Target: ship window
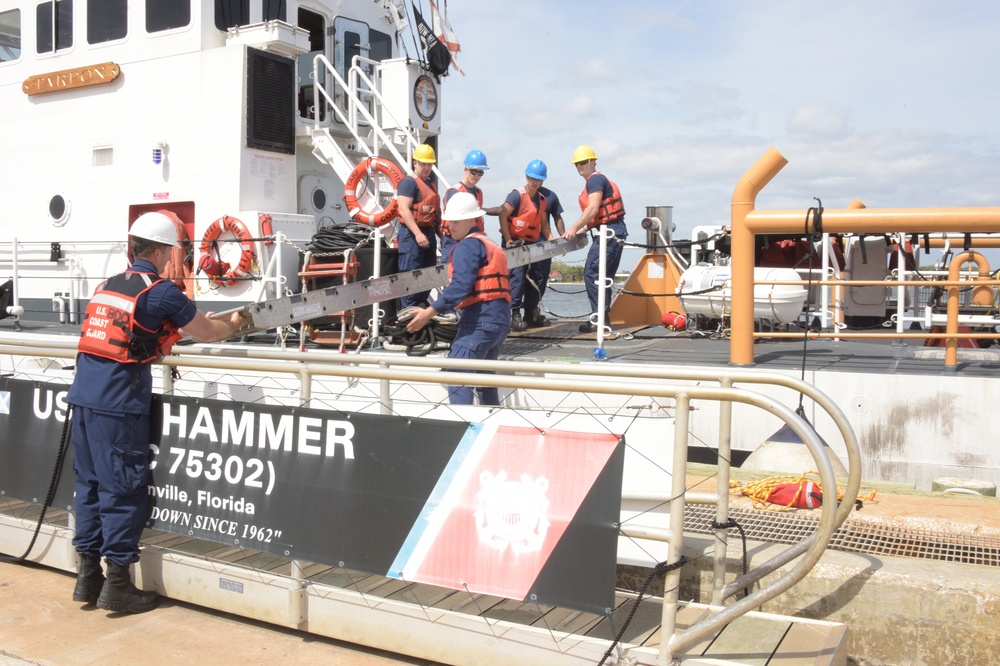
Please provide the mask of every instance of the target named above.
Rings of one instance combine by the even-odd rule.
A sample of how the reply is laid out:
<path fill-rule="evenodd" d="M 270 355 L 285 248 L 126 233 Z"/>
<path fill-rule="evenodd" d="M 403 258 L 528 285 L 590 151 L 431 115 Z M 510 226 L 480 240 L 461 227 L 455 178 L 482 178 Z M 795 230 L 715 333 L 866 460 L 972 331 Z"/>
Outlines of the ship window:
<path fill-rule="evenodd" d="M 73 7 L 72 0 L 52 0 L 54 1 L 40 3 L 36 8 L 36 46 L 39 54 L 71 48 L 73 39 Z M 55 4 L 55 12 L 52 11 Z"/>
<path fill-rule="evenodd" d="M 89 44 L 98 44 L 124 38 L 127 34 L 127 0 L 89 0 L 87 14 L 87 39 Z"/>
<path fill-rule="evenodd" d="M 373 60 L 380 62 L 391 57 L 392 53 L 391 49 L 392 39 L 388 34 L 374 30 L 370 30 L 369 35 L 370 52 L 369 57 Z"/>
<path fill-rule="evenodd" d="M 249 4 L 250 0 L 215 0 L 215 24 L 218 29 L 224 32 L 230 28 L 248 24 L 250 20 L 249 13 Z"/>
<path fill-rule="evenodd" d="M 20 10 L 15 9 L 7 11 L 0 12 L 0 63 L 19 59 L 21 55 L 21 25 Z"/>
<path fill-rule="evenodd" d="M 92 165 L 96 167 L 101 166 L 110 166 L 114 164 L 114 148 L 111 146 L 102 146 L 98 147 L 94 147 L 92 153 Z"/>
<path fill-rule="evenodd" d="M 190 0 L 146 0 L 146 33 L 154 33 L 187 26 L 191 21 L 191 11 Z"/>
<path fill-rule="evenodd" d="M 273 20 L 277 20 L 286 21 L 286 4 L 285 0 L 262 0 L 262 16 L 264 21 Z"/>

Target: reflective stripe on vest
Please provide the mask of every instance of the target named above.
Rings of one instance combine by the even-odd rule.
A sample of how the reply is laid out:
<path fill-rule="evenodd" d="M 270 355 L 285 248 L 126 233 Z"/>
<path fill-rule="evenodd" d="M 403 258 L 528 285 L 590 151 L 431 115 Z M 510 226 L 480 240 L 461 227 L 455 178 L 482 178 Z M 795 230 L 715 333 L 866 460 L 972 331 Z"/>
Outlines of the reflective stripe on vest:
<path fill-rule="evenodd" d="M 511 301 L 509 278 L 506 253 L 483 233 L 478 231 L 471 233 L 459 242 L 463 242 L 471 238 L 478 239 L 484 245 L 486 252 L 486 263 L 478 270 L 471 294 L 456 305 L 456 310 L 478 303 L 499 299 Z M 448 263 L 449 280 L 453 273 L 453 263 Z"/>
<path fill-rule="evenodd" d="M 146 363 L 168 352 L 173 343 L 180 338 L 176 327 L 168 321 L 155 331 L 146 328 L 137 322 L 134 317 L 138 299 L 162 279 L 146 273 L 129 271 L 112 277 L 99 286 L 86 309 L 77 351 L 124 363 Z"/>

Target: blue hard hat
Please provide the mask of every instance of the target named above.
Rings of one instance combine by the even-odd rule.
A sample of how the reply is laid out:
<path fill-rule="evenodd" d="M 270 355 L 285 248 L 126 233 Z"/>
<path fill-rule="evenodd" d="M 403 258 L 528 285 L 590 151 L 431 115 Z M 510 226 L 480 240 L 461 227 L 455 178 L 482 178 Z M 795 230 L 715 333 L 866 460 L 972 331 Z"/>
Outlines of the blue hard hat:
<path fill-rule="evenodd" d="M 545 180 L 547 177 L 547 167 L 543 161 L 535 159 L 529 163 L 525 171 L 525 175 L 534 179 Z"/>
<path fill-rule="evenodd" d="M 479 150 L 472 150 L 467 155 L 464 162 L 465 168 L 470 168 L 484 170 L 488 170 L 487 158 L 483 152 Z"/>

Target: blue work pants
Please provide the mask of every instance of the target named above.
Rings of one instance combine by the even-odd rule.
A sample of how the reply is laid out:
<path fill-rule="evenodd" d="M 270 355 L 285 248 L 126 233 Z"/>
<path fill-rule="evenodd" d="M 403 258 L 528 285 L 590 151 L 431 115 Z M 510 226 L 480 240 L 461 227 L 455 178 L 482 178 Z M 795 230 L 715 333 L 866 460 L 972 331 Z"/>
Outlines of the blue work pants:
<path fill-rule="evenodd" d="M 398 245 L 398 271 L 402 272 L 431 267 L 437 265 L 437 234 L 432 228 L 426 227 L 420 229 L 428 239 L 429 243 L 428 247 L 423 248 L 418 245 L 414 236 L 405 225 L 400 224 L 400 228 L 397 235 Z M 406 307 L 429 303 L 429 291 L 406 294 L 400 298 L 402 307 Z"/>
<path fill-rule="evenodd" d="M 74 405 L 72 421 L 72 439 L 76 480 L 76 533 L 72 542 L 79 553 L 93 557 L 105 557 L 115 564 L 126 566 L 140 559 L 139 540 L 148 516 L 148 487 L 150 479 L 150 433 L 149 416 L 142 414 L 113 414 Z"/>
<path fill-rule="evenodd" d="M 460 318 L 456 336 L 451 345 L 449 358 L 462 359 L 480 359 L 497 360 L 502 346 L 510 330 L 510 325 L 487 322 L 469 321 Z M 449 400 L 451 404 L 473 404 L 473 388 L 465 386 L 449 386 Z M 476 387 L 480 405 L 500 405 L 499 394 L 497 387 Z"/>

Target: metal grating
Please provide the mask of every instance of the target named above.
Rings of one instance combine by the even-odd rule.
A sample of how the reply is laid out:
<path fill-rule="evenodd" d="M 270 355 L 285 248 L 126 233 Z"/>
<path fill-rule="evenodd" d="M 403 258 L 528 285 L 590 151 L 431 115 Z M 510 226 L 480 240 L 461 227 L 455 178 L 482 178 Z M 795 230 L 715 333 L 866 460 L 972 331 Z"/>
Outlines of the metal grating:
<path fill-rule="evenodd" d="M 957 534 L 896 526 L 849 521 L 835 532 L 828 547 L 836 550 L 989 566 L 1000 566 L 1000 538 L 965 534 Z M 794 543 L 808 536 L 816 530 L 817 518 L 795 513 L 739 509 L 730 509 L 729 516 L 742 526 L 747 538 L 775 543 Z M 715 518 L 715 507 L 703 505 L 685 505 L 684 530 L 708 535 L 713 532 L 711 525 Z M 730 535 L 739 535 L 738 529 L 730 528 Z"/>

